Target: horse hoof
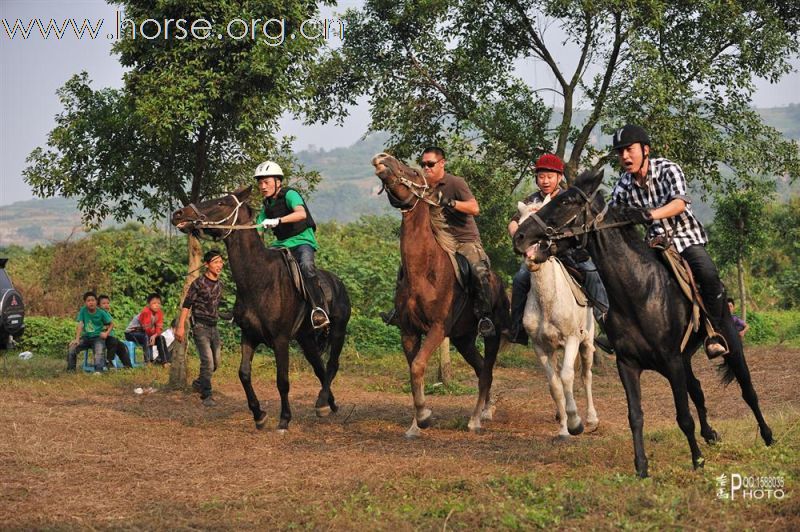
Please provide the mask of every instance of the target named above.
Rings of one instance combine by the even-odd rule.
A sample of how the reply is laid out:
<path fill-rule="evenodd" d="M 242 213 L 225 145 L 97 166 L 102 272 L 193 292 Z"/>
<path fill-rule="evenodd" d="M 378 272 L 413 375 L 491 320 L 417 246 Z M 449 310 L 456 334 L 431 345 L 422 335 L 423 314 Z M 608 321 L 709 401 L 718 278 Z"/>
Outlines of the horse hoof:
<path fill-rule="evenodd" d="M 766 446 L 771 446 L 774 442 L 773 436 L 771 431 L 764 433 L 763 431 L 762 433 L 762 437 L 764 441 Z"/>
<path fill-rule="evenodd" d="M 404 435 L 407 440 L 415 440 L 420 438 L 421 437 L 421 433 L 419 429 L 417 428 L 410 428 Z"/>
<path fill-rule="evenodd" d="M 587 422 L 586 427 L 586 431 L 587 433 L 591 433 L 595 432 L 598 428 L 599 424 L 599 421 L 596 421 L 592 422 Z"/>
<path fill-rule="evenodd" d="M 704 436 L 704 438 L 705 442 L 709 445 L 713 445 L 718 443 L 721 441 L 721 437 L 719 435 L 714 429 L 708 437 Z"/>
<path fill-rule="evenodd" d="M 288 429 L 282 428 L 278 428 L 277 431 L 278 434 L 281 435 L 285 435 L 288 431 Z"/>
<path fill-rule="evenodd" d="M 326 417 L 330 415 L 332 411 L 331 407 L 327 405 L 323 407 L 321 407 L 315 408 L 316 413 L 317 417 Z"/>
<path fill-rule="evenodd" d="M 571 440 L 571 436 L 567 434 L 568 435 L 562 434 L 558 434 L 553 440 L 554 443 L 559 444 L 566 443 L 570 441 Z"/>
<path fill-rule="evenodd" d="M 432 416 L 429 415 L 429 416 L 422 420 L 418 420 L 418 427 L 421 429 L 426 429 L 430 427 L 431 425 L 432 420 Z"/>
<path fill-rule="evenodd" d="M 704 468 L 705 460 L 702 456 L 695 461 L 693 461 L 693 467 L 695 470 L 699 469 Z"/>
<path fill-rule="evenodd" d="M 493 405 L 488 408 L 484 409 L 481 413 L 480 418 L 483 421 L 492 421 L 494 413 L 495 413 L 496 407 Z"/>
<path fill-rule="evenodd" d="M 339 409 L 339 406 L 335 403 L 334 402 L 330 402 L 329 405 L 330 408 L 333 413 L 337 413 Z"/>
<path fill-rule="evenodd" d="M 584 426 L 582 422 L 581 422 L 574 428 L 569 428 L 568 426 L 568 431 L 570 435 L 575 436 L 580 434 L 584 432 Z"/>
<path fill-rule="evenodd" d="M 257 419 L 255 421 L 256 427 L 259 431 L 263 429 L 265 425 L 267 420 L 267 416 L 266 412 L 262 412 L 261 416 Z"/>
<path fill-rule="evenodd" d="M 636 475 L 641 479 L 649 478 L 647 477 L 649 476 L 647 470 L 643 470 L 641 471 L 637 471 Z"/>

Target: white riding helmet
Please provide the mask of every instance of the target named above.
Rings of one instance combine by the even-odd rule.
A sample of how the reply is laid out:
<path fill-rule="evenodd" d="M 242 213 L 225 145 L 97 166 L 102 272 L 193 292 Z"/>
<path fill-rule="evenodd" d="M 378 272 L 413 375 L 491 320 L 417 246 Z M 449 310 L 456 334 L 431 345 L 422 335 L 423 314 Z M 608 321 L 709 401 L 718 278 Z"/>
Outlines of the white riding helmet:
<path fill-rule="evenodd" d="M 282 180 L 284 175 L 281 167 L 276 163 L 272 161 L 265 161 L 258 165 L 254 173 L 253 177 L 257 179 L 263 177 L 272 177 L 272 176 L 280 178 Z"/>

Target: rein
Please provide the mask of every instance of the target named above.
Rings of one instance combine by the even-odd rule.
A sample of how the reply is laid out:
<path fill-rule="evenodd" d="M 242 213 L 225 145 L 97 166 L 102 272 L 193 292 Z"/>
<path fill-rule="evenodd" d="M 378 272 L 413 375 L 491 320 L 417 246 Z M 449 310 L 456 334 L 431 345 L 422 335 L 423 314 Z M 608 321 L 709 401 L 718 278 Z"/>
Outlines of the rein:
<path fill-rule="evenodd" d="M 191 223 L 202 234 L 202 228 L 227 229 L 227 233 L 218 240 L 225 240 L 235 230 L 244 230 L 255 229 L 260 226 L 256 224 L 232 224 L 226 223 L 232 220 L 235 221 L 238 217 L 238 213 L 243 204 L 233 193 L 228 195 L 233 197 L 237 204 L 231 213 L 217 221 L 206 221 L 206 216 L 192 203 L 188 205 L 199 218 Z M 219 239 L 212 237 L 215 241 Z"/>
<path fill-rule="evenodd" d="M 438 203 L 431 200 L 427 197 L 427 192 L 430 187 L 424 175 L 422 177 L 425 184 L 419 184 L 404 177 L 398 177 L 393 175 L 394 179 L 387 182 L 382 182 L 382 186 L 378 194 L 380 194 L 385 191 L 390 198 L 390 202 L 400 208 L 401 212 L 406 213 L 413 211 L 421 200 L 433 206 L 438 206 Z M 388 187 L 392 187 L 398 184 L 403 185 L 411 191 L 412 195 L 416 197 L 416 201 L 413 200 L 410 197 L 402 201 L 395 196 Z M 409 206 L 413 201 L 413 205 Z"/>

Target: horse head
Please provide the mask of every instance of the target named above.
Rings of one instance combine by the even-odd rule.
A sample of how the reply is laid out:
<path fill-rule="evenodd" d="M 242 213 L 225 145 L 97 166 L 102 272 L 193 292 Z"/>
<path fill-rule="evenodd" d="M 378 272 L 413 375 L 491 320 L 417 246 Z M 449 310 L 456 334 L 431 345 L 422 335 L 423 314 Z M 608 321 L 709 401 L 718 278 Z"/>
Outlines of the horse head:
<path fill-rule="evenodd" d="M 389 201 L 393 207 L 408 210 L 414 207 L 419 200 L 423 198 L 429 187 L 426 179 L 420 171 L 410 167 L 389 154 L 383 152 L 374 156 L 372 160 L 376 175 L 380 178 L 382 185 L 381 191 L 386 190 Z"/>
<path fill-rule="evenodd" d="M 240 223 L 240 210 L 247 214 L 251 214 L 247 201 L 250 195 L 252 187 L 244 186 L 221 197 L 204 201 L 196 205 L 192 203 L 177 210 L 171 215 L 171 223 L 182 232 L 191 233 L 198 237 L 208 235 L 215 239 L 224 239 L 233 231 L 227 227 Z"/>
<path fill-rule="evenodd" d="M 603 200 L 596 192 L 603 178 L 603 171 L 584 171 L 577 179 L 574 185 L 567 190 L 559 193 L 536 212 L 521 220 L 520 224 L 512 240 L 516 252 L 527 257 L 529 270 L 532 264 L 545 262 L 551 255 L 556 255 L 575 245 L 576 241 L 570 237 L 576 229 L 586 229 L 587 225 L 593 222 L 597 214 L 602 210 Z"/>

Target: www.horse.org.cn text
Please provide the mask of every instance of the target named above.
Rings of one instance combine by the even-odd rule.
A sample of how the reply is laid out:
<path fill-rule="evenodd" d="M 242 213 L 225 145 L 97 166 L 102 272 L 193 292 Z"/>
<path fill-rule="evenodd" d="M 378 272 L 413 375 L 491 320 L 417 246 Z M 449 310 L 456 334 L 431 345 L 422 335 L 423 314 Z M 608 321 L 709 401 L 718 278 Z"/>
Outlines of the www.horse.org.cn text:
<path fill-rule="evenodd" d="M 345 22 L 339 19 L 307 19 L 295 27 L 284 18 L 235 18 L 219 23 L 205 18 L 189 19 L 156 19 L 150 18 L 139 21 L 127 18 L 117 10 L 115 22 L 110 32 L 103 31 L 107 19 L 79 19 L 73 18 L 57 19 L 0 19 L 0 38 L 11 40 L 26 40 L 30 39 L 57 40 L 67 39 L 88 40 L 106 39 L 111 40 L 129 39 L 150 40 L 226 40 L 256 40 L 262 44 L 273 47 L 282 45 L 288 40 L 300 39 L 313 40 L 344 40 Z"/>

